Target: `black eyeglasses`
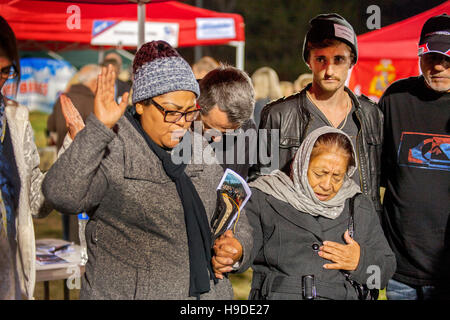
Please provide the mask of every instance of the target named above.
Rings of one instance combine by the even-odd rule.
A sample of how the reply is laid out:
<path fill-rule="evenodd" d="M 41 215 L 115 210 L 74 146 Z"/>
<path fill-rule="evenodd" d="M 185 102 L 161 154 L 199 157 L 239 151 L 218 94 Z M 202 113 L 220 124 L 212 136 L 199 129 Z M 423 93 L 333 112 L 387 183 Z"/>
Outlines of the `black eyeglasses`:
<path fill-rule="evenodd" d="M 238 136 L 244 133 L 244 130 L 240 127 L 239 127 L 235 129 L 228 129 L 220 130 L 212 127 L 203 120 L 202 119 L 203 127 L 203 131 L 206 131 L 211 130 L 211 131 L 214 135 L 215 136 L 221 135 L 226 136 Z"/>
<path fill-rule="evenodd" d="M 16 68 L 15 65 L 10 65 L 0 69 L 1 77 L 3 79 L 13 79 L 17 77 L 18 73 Z"/>
<path fill-rule="evenodd" d="M 186 112 L 173 111 L 169 111 L 164 108 L 159 104 L 156 102 L 151 98 L 150 97 L 150 102 L 160 110 L 164 113 L 164 120 L 165 122 L 174 123 L 178 122 L 183 116 L 185 117 L 185 121 L 187 122 L 191 122 L 195 121 L 200 113 L 200 110 L 198 109 L 192 111 Z"/>

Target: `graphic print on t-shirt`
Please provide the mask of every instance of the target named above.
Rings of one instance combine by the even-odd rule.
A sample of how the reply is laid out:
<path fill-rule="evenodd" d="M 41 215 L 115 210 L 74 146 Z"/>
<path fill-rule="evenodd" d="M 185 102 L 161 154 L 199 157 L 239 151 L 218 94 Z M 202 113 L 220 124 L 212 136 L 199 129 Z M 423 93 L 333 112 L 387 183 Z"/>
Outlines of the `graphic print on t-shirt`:
<path fill-rule="evenodd" d="M 398 162 L 399 166 L 417 167 L 425 169 L 450 171 L 450 135 L 431 134 L 412 132 L 402 132 L 402 134 L 398 150 Z"/>

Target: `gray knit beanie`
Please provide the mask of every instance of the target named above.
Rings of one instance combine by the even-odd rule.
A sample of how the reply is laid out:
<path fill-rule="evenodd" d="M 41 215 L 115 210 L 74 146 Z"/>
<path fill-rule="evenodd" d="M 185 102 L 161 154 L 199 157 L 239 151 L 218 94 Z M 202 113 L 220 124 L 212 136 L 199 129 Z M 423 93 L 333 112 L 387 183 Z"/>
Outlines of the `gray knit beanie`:
<path fill-rule="evenodd" d="M 175 91 L 192 91 L 198 99 L 200 93 L 199 86 L 190 66 L 179 54 L 179 53 L 166 42 L 161 41 L 152 41 L 145 44 L 137 52 L 133 62 L 133 89 L 132 100 L 133 104 L 156 96 Z"/>

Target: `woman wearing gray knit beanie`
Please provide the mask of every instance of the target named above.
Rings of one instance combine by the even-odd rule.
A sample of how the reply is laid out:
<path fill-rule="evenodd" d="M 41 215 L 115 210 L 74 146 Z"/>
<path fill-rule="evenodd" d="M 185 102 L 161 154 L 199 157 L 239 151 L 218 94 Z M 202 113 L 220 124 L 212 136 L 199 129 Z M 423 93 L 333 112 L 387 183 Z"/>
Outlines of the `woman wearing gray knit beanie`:
<path fill-rule="evenodd" d="M 188 129 L 200 112 L 195 101 L 199 94 L 199 87 L 188 63 L 165 41 L 153 41 L 143 45 L 136 54 L 133 65 L 133 110 L 126 110 L 127 92 L 118 106 L 114 99 L 114 70 L 104 68 L 99 76 L 94 111 L 87 119 L 85 128 L 78 133 L 71 146 L 47 173 L 43 188 L 44 193 L 60 212 L 73 214 L 86 211 L 90 218 L 86 230 L 88 250 L 88 260 L 82 282 L 80 299 L 232 299 L 233 293 L 229 279 L 216 279 L 211 266 L 211 236 L 210 221 L 216 205 L 216 189 L 224 172 L 219 164 L 172 163 L 171 151 L 185 135 L 193 134 Z M 242 244 L 251 241 L 249 226 L 244 217 L 235 235 Z M 209 145 L 206 140 L 201 139 L 204 148 Z"/>

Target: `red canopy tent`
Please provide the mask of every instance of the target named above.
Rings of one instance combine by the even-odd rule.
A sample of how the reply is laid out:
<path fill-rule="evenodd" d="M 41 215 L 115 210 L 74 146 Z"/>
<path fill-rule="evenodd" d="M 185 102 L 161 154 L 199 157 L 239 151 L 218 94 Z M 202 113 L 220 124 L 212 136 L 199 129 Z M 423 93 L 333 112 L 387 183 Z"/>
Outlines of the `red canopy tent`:
<path fill-rule="evenodd" d="M 450 0 L 439 6 L 417 15 L 399 22 L 371 32 L 361 35 L 357 37 L 359 53 L 358 56 L 358 62 L 352 70 L 349 82 L 349 87 L 357 94 L 364 94 L 377 101 L 388 86 L 396 80 L 412 76 L 416 76 L 420 73 L 418 55 L 418 44 L 421 30 L 424 23 L 431 17 L 445 13 L 450 14 Z"/>
<path fill-rule="evenodd" d="M 13 29 L 19 42 L 20 49 L 25 50 L 36 49 L 40 50 L 44 48 L 55 51 L 88 48 L 103 46 L 136 47 L 138 38 L 138 12 L 137 8 L 143 9 L 142 4 L 137 5 L 125 0 L 109 0 L 101 1 L 95 0 L 63 1 L 17 0 L 1 0 L 0 7 L 0 14 L 6 19 Z M 195 7 L 175 1 L 165 1 L 157 0 L 147 3 L 145 7 L 146 35 L 145 41 L 150 41 L 154 35 L 160 39 L 162 34 L 174 40 L 172 45 L 182 47 L 202 45 L 234 45 L 237 49 L 237 66 L 243 69 L 243 54 L 245 37 L 243 17 L 237 14 L 215 12 L 210 10 Z M 73 14 L 78 14 L 79 20 L 78 25 L 73 23 Z"/>

